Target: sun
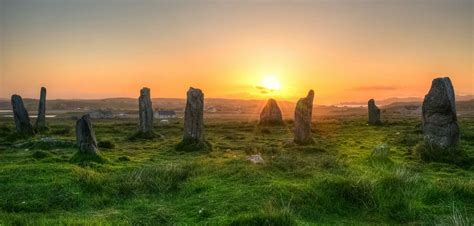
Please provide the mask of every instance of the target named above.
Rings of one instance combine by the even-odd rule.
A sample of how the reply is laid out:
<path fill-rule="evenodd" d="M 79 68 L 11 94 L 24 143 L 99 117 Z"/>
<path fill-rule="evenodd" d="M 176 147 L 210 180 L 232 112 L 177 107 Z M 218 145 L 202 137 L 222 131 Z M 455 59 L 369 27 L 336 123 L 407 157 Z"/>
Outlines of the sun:
<path fill-rule="evenodd" d="M 267 89 L 272 91 L 276 91 L 281 89 L 281 85 L 279 81 L 275 75 L 267 75 L 265 76 L 264 76 L 261 82 L 261 86 Z"/>

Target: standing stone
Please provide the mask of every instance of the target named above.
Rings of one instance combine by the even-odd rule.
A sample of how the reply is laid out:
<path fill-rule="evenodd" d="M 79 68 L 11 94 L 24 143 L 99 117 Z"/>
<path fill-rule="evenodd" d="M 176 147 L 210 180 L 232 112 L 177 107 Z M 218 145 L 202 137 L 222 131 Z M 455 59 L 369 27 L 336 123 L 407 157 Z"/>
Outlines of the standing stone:
<path fill-rule="evenodd" d="M 443 78 L 437 78 L 432 81 L 431 87 L 427 95 L 425 95 L 422 108 L 422 113 L 423 133 L 426 141 L 435 146 L 444 149 L 450 146 L 457 145 L 459 141 L 459 126 L 457 120 L 454 90 L 451 81 L 448 76 Z"/>
<path fill-rule="evenodd" d="M 38 110 L 38 114 L 35 125 L 36 130 L 38 130 L 39 131 L 47 128 L 46 123 L 45 117 L 46 113 L 46 89 L 45 87 L 41 87 L 40 97 L 39 102 Z"/>
<path fill-rule="evenodd" d="M 146 134 L 152 134 L 153 132 L 153 111 L 152 102 L 150 96 L 150 89 L 145 87 L 141 89 L 140 93 L 139 102 L 139 117 L 140 121 L 139 128 L 139 133 Z"/>
<path fill-rule="evenodd" d="M 370 99 L 368 102 L 368 123 L 372 125 L 379 125 L 381 124 L 380 115 L 380 110 L 375 104 L 375 103 L 374 99 Z"/>
<path fill-rule="evenodd" d="M 277 103 L 274 99 L 269 99 L 264 107 L 261 112 L 259 124 L 262 125 L 282 125 L 283 123 L 282 114 L 280 109 Z"/>
<path fill-rule="evenodd" d="M 179 145 L 178 143 L 177 149 L 189 151 L 196 150 L 209 150 L 211 145 L 207 142 L 204 137 L 204 121 L 203 117 L 204 105 L 204 95 L 201 90 L 190 87 L 187 93 L 187 99 L 184 118 L 184 131 L 183 140 Z"/>
<path fill-rule="evenodd" d="M 310 144 L 314 142 L 311 135 L 311 126 L 312 114 L 314 95 L 314 91 L 310 90 L 305 98 L 300 98 L 296 105 L 295 112 L 295 123 L 294 138 L 294 142 L 298 144 Z"/>
<path fill-rule="evenodd" d="M 83 116 L 76 122 L 76 137 L 77 145 L 79 148 L 79 152 L 83 153 L 84 154 L 98 154 L 99 150 L 98 149 L 97 143 L 94 131 L 91 123 L 89 114 L 87 114 Z"/>
<path fill-rule="evenodd" d="M 11 99 L 11 103 L 13 111 L 14 119 L 17 132 L 23 135 L 28 135 L 26 136 L 34 135 L 34 130 L 30 122 L 29 114 L 24 106 L 21 96 L 17 95 L 12 95 Z"/>

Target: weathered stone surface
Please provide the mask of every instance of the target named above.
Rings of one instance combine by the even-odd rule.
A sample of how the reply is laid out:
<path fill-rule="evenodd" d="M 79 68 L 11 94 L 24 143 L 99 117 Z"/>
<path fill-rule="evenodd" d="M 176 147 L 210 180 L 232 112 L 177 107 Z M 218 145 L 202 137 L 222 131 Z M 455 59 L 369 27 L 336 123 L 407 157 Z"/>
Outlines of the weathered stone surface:
<path fill-rule="evenodd" d="M 204 132 L 203 134 L 204 126 L 203 118 L 204 102 L 204 95 L 200 89 L 196 89 L 191 87 L 187 93 L 187 101 L 185 110 L 184 127 L 184 135 L 183 139 L 186 140 L 188 139 L 202 141 L 204 140 Z"/>
<path fill-rule="evenodd" d="M 205 140 L 204 133 L 204 121 L 203 117 L 204 107 L 204 95 L 201 90 L 190 87 L 187 93 L 187 99 L 185 111 L 184 122 L 184 131 L 183 140 L 179 145 L 178 143 L 177 149 L 188 151 L 199 150 L 210 150 L 210 144 Z"/>
<path fill-rule="evenodd" d="M 294 121 L 295 125 L 294 132 L 294 142 L 298 144 L 309 144 L 313 142 L 311 131 L 311 126 L 312 114 L 314 95 L 314 91 L 310 90 L 305 98 L 301 98 L 297 103 L 295 110 L 295 117 Z"/>
<path fill-rule="evenodd" d="M 99 152 L 95 135 L 90 119 L 90 116 L 87 114 L 83 116 L 76 122 L 76 142 L 80 152 L 86 154 L 96 154 Z"/>
<path fill-rule="evenodd" d="M 458 144 L 459 140 L 459 126 L 457 120 L 454 89 L 450 80 L 447 76 L 443 78 L 437 78 L 432 81 L 432 85 L 427 95 L 425 96 L 422 108 L 423 133 L 426 141 L 433 145 L 443 149 Z"/>
<path fill-rule="evenodd" d="M 139 133 L 143 133 L 144 134 L 149 133 L 153 133 L 153 111 L 152 102 L 150 96 L 150 89 L 145 87 L 143 88 L 142 88 L 140 92 L 139 103 L 139 117 L 140 121 L 139 128 Z"/>
<path fill-rule="evenodd" d="M 280 109 L 277 103 L 274 99 L 269 99 L 264 107 L 261 112 L 259 124 L 262 125 L 282 125 L 283 123 L 282 114 Z"/>
<path fill-rule="evenodd" d="M 375 104 L 375 103 L 374 99 L 370 99 L 368 102 L 368 123 L 372 125 L 379 125 L 381 124 L 380 115 L 380 110 Z"/>
<path fill-rule="evenodd" d="M 34 130 L 32 125 L 31 124 L 28 112 L 24 106 L 21 96 L 17 95 L 12 95 L 11 100 L 11 102 L 14 118 L 16 129 L 17 132 L 23 135 L 34 135 Z"/>
<path fill-rule="evenodd" d="M 38 130 L 42 130 L 46 128 L 47 128 L 46 123 L 45 117 L 46 115 L 46 89 L 45 87 L 41 87 L 39 103 L 38 110 L 38 115 L 36 120 L 35 127 Z"/>

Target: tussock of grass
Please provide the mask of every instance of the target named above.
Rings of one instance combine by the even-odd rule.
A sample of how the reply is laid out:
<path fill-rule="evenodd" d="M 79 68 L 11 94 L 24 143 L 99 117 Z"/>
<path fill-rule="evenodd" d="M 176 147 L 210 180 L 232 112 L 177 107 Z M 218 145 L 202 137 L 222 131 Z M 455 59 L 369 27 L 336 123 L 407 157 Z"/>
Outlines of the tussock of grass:
<path fill-rule="evenodd" d="M 474 219 L 473 215 L 468 212 L 464 206 L 464 208 L 458 207 L 453 204 L 452 206 L 452 210 L 450 216 L 441 224 L 461 226 L 466 226 L 473 225 L 474 223 Z"/>
<path fill-rule="evenodd" d="M 455 201 L 460 202 L 466 201 L 469 202 L 474 203 L 474 181 L 472 180 L 467 181 L 458 179 L 456 177 L 452 179 L 448 179 L 438 180 L 426 188 L 427 190 L 424 198 L 424 202 L 432 204 Z"/>
<path fill-rule="evenodd" d="M 102 192 L 104 190 L 104 186 L 107 186 L 108 183 L 102 175 L 90 169 L 77 167 L 73 169 L 73 173 L 77 182 L 82 189 L 87 192 L 91 192 L 96 193 Z"/>
<path fill-rule="evenodd" d="M 29 212 L 36 213 L 47 212 L 55 210 L 70 210 L 78 207 L 83 203 L 82 197 L 73 189 L 75 188 L 62 184 L 52 184 L 50 185 L 46 185 L 34 188 L 17 188 L 17 190 L 11 191 L 7 199 L 2 200 L 1 204 L 1 209 L 6 212 Z"/>
<path fill-rule="evenodd" d="M 170 165 L 144 167 L 132 170 L 120 175 L 116 178 L 118 194 L 121 196 L 128 196 L 140 193 L 152 193 L 156 194 L 169 192 L 178 190 L 180 185 L 188 179 L 193 174 L 194 166 L 190 165 L 184 165 L 168 164 Z"/>
<path fill-rule="evenodd" d="M 390 158 L 390 147 L 386 144 L 380 144 L 382 145 L 377 145 L 372 151 L 369 157 L 368 158 L 369 162 L 374 166 L 386 166 L 387 164 L 391 164 L 393 163 Z"/>
<path fill-rule="evenodd" d="M 418 174 L 413 173 L 405 168 L 396 168 L 393 172 L 384 176 L 376 182 L 375 197 L 377 204 L 378 211 L 387 215 L 387 217 L 397 222 L 402 223 L 410 222 L 412 220 L 418 219 L 421 210 L 414 201 L 420 197 L 421 193 L 420 189 L 421 183 Z"/>
<path fill-rule="evenodd" d="M 453 164 L 457 165 L 461 167 L 471 167 L 474 163 L 473 159 L 468 157 L 465 151 L 460 147 L 451 147 L 444 149 L 436 147 L 431 145 L 426 141 L 422 141 L 417 144 L 414 149 L 414 153 L 416 157 L 423 161 L 428 162 L 440 162 Z"/>
<path fill-rule="evenodd" d="M 78 151 L 71 157 L 70 162 L 73 163 L 80 164 L 78 165 L 85 166 L 89 165 L 92 163 L 94 163 L 103 164 L 108 162 L 108 160 L 104 157 L 98 154 L 83 153 Z"/>
<path fill-rule="evenodd" d="M 287 207 L 279 207 L 272 203 L 274 202 L 270 202 L 266 205 L 265 205 L 259 213 L 241 216 L 231 222 L 230 225 L 235 226 L 253 225 L 256 226 L 286 226 L 297 225 L 293 215 L 292 216 L 291 210 Z"/>
<path fill-rule="evenodd" d="M 148 208 L 149 207 L 139 206 L 138 207 L 134 209 L 135 215 L 132 219 L 128 220 L 131 225 L 167 225 L 172 224 L 173 220 L 175 217 L 164 208 L 160 207 Z"/>

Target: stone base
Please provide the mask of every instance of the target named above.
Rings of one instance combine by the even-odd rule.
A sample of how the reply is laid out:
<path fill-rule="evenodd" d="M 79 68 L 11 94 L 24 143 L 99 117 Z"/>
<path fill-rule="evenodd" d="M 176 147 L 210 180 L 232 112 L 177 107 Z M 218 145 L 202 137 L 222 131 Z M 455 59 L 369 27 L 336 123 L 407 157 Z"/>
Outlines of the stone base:
<path fill-rule="evenodd" d="M 260 121 L 258 125 L 261 126 L 283 126 L 286 124 L 282 121 Z"/>
<path fill-rule="evenodd" d="M 100 155 L 99 154 L 89 153 L 79 152 L 81 151 L 75 153 L 70 160 L 71 163 L 75 163 L 81 165 L 88 165 L 92 162 L 95 163 L 103 164 L 108 162 L 108 160 Z"/>
<path fill-rule="evenodd" d="M 370 125 L 377 126 L 381 126 L 383 123 L 380 121 L 370 122 L 369 120 L 368 124 Z"/>
<path fill-rule="evenodd" d="M 467 166 L 472 166 L 474 163 L 474 158 L 470 158 L 467 154 L 461 147 L 457 146 L 451 146 L 446 148 L 442 148 L 432 143 L 428 140 L 423 140 L 414 147 L 414 154 L 421 160 L 427 162 L 441 162 L 454 164 L 462 167 Z"/>
<path fill-rule="evenodd" d="M 212 145 L 207 141 L 201 141 L 194 139 L 187 139 L 182 141 L 174 147 L 178 151 L 192 152 L 197 151 L 211 151 L 212 149 Z"/>
<path fill-rule="evenodd" d="M 294 143 L 298 145 L 311 145 L 315 143 L 316 142 L 312 139 L 314 138 L 309 138 L 311 139 L 303 140 L 293 140 Z"/>
<path fill-rule="evenodd" d="M 49 127 L 45 126 L 41 127 L 35 127 L 34 129 L 35 133 L 49 132 L 48 131 L 50 130 Z"/>
<path fill-rule="evenodd" d="M 151 139 L 160 138 L 163 136 L 152 131 L 150 132 L 144 132 L 138 131 L 130 137 L 129 136 L 129 140 L 146 140 Z"/>

